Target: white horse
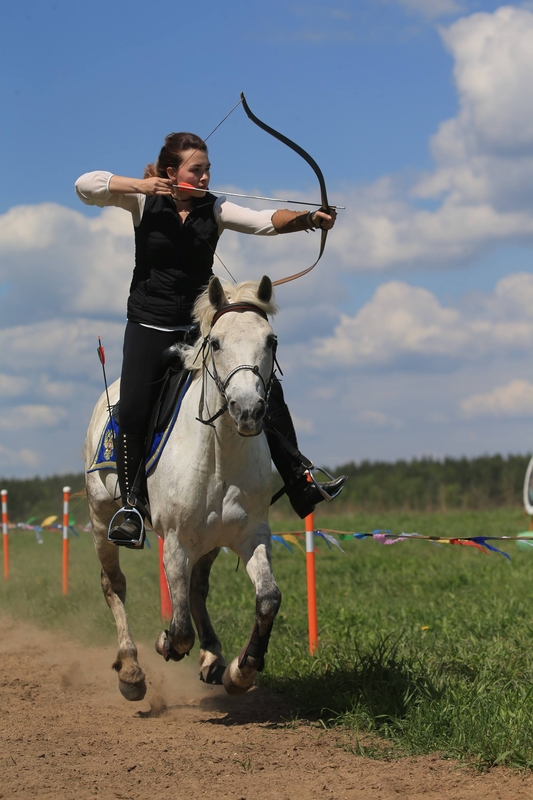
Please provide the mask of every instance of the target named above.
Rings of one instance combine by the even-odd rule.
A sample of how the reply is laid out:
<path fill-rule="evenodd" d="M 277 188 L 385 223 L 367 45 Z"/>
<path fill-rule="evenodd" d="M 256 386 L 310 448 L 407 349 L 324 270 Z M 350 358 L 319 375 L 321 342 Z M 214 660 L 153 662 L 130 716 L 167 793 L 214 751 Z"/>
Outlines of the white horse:
<path fill-rule="evenodd" d="M 271 564 L 271 538 L 268 515 L 271 492 L 271 469 L 269 448 L 262 427 L 274 368 L 276 339 L 266 315 L 276 313 L 270 278 L 265 277 L 260 281 L 248 281 L 231 288 L 214 277 L 195 305 L 195 318 L 200 324 L 200 337 L 194 346 L 180 346 L 186 368 L 194 370 L 193 379 L 160 460 L 148 478 L 149 505 L 153 528 L 164 540 L 164 565 L 173 607 L 169 630 L 159 634 L 155 649 L 167 659 L 180 660 L 192 649 L 195 637 L 191 612 L 200 641 L 200 679 L 210 683 L 223 683 L 229 694 L 240 694 L 252 687 L 257 670 L 262 670 L 270 632 L 282 598 L 273 576 Z M 119 495 L 115 471 L 99 471 L 87 473 L 87 491 L 96 551 L 102 565 L 101 578 L 103 592 L 117 624 L 118 654 L 113 667 L 118 673 L 120 691 L 127 700 L 141 700 L 146 692 L 145 674 L 139 665 L 125 610 L 126 581 L 119 564 L 120 548 L 108 541 L 108 529 Z M 245 565 L 256 592 L 256 621 L 249 641 L 239 656 L 227 666 L 206 608 L 210 569 L 222 546 L 230 547 Z M 85 463 L 88 470 L 108 415 L 107 398 L 104 393 L 95 408 L 86 437 Z M 111 405 L 119 398 L 119 380 L 110 387 Z"/>

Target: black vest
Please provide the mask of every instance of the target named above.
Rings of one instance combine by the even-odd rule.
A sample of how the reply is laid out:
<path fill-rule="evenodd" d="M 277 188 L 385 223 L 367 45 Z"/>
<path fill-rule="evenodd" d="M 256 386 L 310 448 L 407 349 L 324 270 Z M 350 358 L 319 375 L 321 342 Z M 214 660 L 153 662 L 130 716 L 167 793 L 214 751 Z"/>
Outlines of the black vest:
<path fill-rule="evenodd" d="M 195 301 L 211 277 L 215 250 L 219 237 L 213 209 L 216 198 L 208 192 L 205 197 L 197 200 L 183 224 L 180 219 L 173 198 L 166 196 L 147 196 L 141 222 L 135 229 L 135 265 L 128 303 L 128 319 L 133 322 L 166 327 L 192 324 L 191 312 Z"/>

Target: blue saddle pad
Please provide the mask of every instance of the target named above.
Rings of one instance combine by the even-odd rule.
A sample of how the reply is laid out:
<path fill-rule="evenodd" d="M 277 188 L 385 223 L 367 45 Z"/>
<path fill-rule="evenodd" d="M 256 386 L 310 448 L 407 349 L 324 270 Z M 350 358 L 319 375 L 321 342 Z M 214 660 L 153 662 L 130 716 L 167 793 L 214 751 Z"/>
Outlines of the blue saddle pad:
<path fill-rule="evenodd" d="M 86 472 L 91 472 L 99 470 L 116 470 L 116 460 L 114 442 L 118 432 L 118 425 L 111 415 L 105 425 L 90 467 Z M 192 378 L 192 373 L 190 373 L 176 404 L 174 411 L 166 428 L 162 431 L 155 434 L 151 444 L 149 452 L 146 458 L 145 469 L 147 475 L 151 472 L 161 455 L 178 416 L 184 396 L 190 385 Z"/>

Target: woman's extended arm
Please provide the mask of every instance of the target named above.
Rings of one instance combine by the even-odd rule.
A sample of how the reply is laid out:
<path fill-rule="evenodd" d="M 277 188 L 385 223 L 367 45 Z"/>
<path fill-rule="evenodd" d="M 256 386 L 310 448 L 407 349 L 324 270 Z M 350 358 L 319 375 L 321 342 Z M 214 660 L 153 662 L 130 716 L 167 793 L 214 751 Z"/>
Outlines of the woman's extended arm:
<path fill-rule="evenodd" d="M 141 179 L 118 176 L 106 171 L 93 171 L 80 176 L 74 185 L 79 198 L 86 204 L 101 207 L 112 206 L 122 208 L 128 211 L 132 214 L 134 224 L 138 225 L 142 216 L 146 195 L 161 194 L 171 194 L 171 180 L 156 177 Z"/>
<path fill-rule="evenodd" d="M 335 223 L 336 213 L 333 208 L 329 214 L 322 211 L 295 212 L 287 209 L 279 209 L 272 216 L 272 223 L 277 233 L 287 233 L 296 232 L 304 230 L 313 230 L 316 228 L 331 229 Z"/>
<path fill-rule="evenodd" d="M 225 229 L 257 235 L 275 235 L 313 229 L 322 226 L 327 229 L 333 227 L 336 215 L 333 210 L 330 215 L 320 211 L 312 212 L 296 212 L 286 209 L 275 210 L 271 209 L 257 211 L 228 202 L 223 196 L 217 199 L 214 209 L 220 233 Z"/>

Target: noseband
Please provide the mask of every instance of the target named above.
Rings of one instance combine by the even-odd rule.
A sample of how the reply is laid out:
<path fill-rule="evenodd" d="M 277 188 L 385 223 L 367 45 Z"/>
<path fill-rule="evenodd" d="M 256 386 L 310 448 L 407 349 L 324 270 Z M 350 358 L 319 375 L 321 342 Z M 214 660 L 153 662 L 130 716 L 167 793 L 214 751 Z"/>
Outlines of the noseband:
<path fill-rule="evenodd" d="M 260 378 L 265 391 L 265 404 L 268 400 L 277 363 L 276 356 L 277 338 L 272 350 L 273 354 L 272 370 L 267 381 L 262 376 L 257 365 L 240 365 L 230 371 L 223 382 L 218 373 L 215 364 L 211 336 L 210 332 L 204 339 L 201 350 L 203 363 L 203 381 L 206 373 L 210 375 L 223 399 L 224 403 L 217 413 L 207 419 L 203 419 L 201 408 L 196 419 L 203 424 L 212 426 L 213 422 L 228 410 L 229 404 L 226 391 L 232 377 L 241 370 L 249 370 Z M 223 307 L 216 312 L 210 326 L 211 331 L 220 317 L 229 312 L 255 312 L 268 322 L 268 317 L 264 310 L 252 303 L 235 303 Z M 207 364 L 209 353 L 211 357 L 212 373 L 209 369 Z M 202 399 L 201 404 L 203 407 L 204 388 L 202 386 Z"/>

